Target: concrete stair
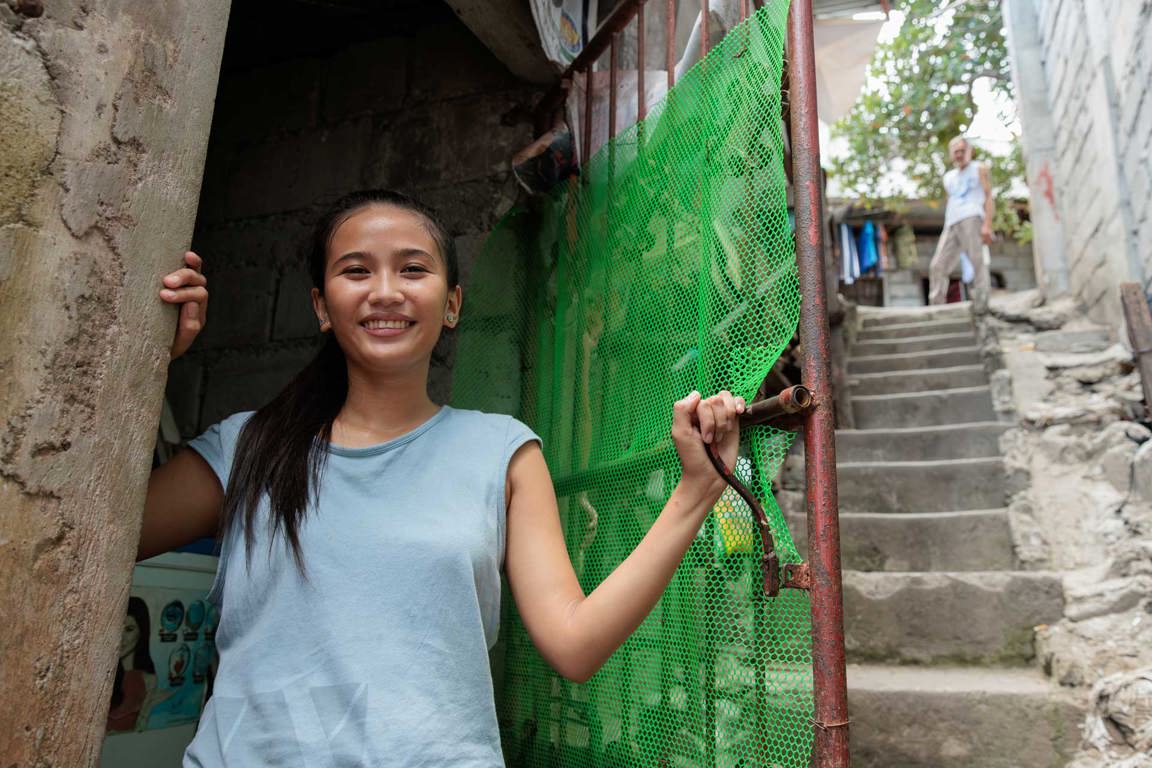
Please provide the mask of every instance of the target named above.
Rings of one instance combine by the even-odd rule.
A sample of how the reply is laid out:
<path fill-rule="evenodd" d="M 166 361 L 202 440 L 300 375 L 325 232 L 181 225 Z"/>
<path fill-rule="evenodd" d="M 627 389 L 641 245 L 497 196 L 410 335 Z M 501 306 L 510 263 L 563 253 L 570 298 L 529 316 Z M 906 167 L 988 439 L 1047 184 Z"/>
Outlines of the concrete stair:
<path fill-rule="evenodd" d="M 881 339 L 871 340 L 858 338 L 854 348 L 855 355 L 870 356 L 938 350 L 962 347 L 972 342 L 973 336 L 971 328 L 957 333 L 951 333 L 935 335 L 926 335 L 893 339 Z"/>
<path fill-rule="evenodd" d="M 864 429 L 887 427 L 937 426 L 950 424 L 979 422 L 995 420 L 995 412 L 993 408 L 989 387 L 985 385 L 973 387 L 944 389 L 923 392 L 897 393 L 851 397 L 857 427 Z"/>
<path fill-rule="evenodd" d="M 899 461 L 975 458 L 982 458 L 999 455 L 999 439 L 1009 426 L 998 422 L 980 422 L 966 424 L 890 429 L 844 430 L 837 432 L 837 455 L 840 462 Z"/>
<path fill-rule="evenodd" d="M 970 572 L 870 572 L 848 571 L 844 578 L 845 639 L 849 660 L 913 664 L 1025 664 L 1033 657 L 1033 627 L 1060 619 L 1063 611 L 1063 581 L 1056 575 L 1037 572 L 992 571 Z"/>
<path fill-rule="evenodd" d="M 840 509 L 846 512 L 868 512 L 892 514 L 997 508 L 1006 505 L 1003 460 L 997 456 L 989 457 L 920 461 L 839 463 Z"/>
<path fill-rule="evenodd" d="M 890 309 L 875 307 L 860 306 L 857 311 L 861 324 L 861 330 L 866 331 L 885 326 L 919 324 L 938 322 L 942 321 L 957 322 L 961 321 L 972 322 L 971 307 L 969 302 L 935 306 L 924 306 L 913 308 Z"/>
<path fill-rule="evenodd" d="M 951 320 L 945 319 L 936 321 L 899 324 L 877 325 L 861 329 L 857 335 L 857 340 L 862 342 L 875 340 L 950 334 L 971 333 L 974 327 L 970 319 Z"/>
<path fill-rule="evenodd" d="M 988 379 L 982 366 L 976 365 L 906 371 L 894 373 L 858 373 L 851 376 L 849 382 L 855 395 L 873 395 L 932 391 L 954 387 L 964 387 L 983 386 Z"/>
<path fill-rule="evenodd" d="M 852 764 L 854 768 L 1008 768 L 1064 766 L 1079 742 L 1082 709 L 1071 694 L 1054 686 L 1037 671 L 1029 669 L 987 669 L 975 667 L 950 667 L 938 668 L 849 665 L 848 672 Z"/>
<path fill-rule="evenodd" d="M 1008 426 L 997 421 L 967 304 L 911 309 L 859 308 L 861 325 L 847 362 L 856 429 L 837 433 L 845 613 L 853 766 L 869 768 L 1046 768 L 1065 765 L 1078 744 L 1082 705 L 1034 669 L 1034 626 L 1059 620 L 1063 612 L 1063 583 L 1059 574 L 1016 570 L 999 439 Z M 798 514 L 791 513 L 789 524 L 802 531 Z"/>
<path fill-rule="evenodd" d="M 981 364 L 979 350 L 973 338 L 971 346 L 896 354 L 854 356 L 847 358 L 847 371 L 849 375 L 871 373 L 891 373 L 899 371 L 919 371 L 960 366 L 973 366 Z"/>
<path fill-rule="evenodd" d="M 1015 560 L 1007 511 L 1002 509 L 936 513 L 915 513 L 903 514 L 842 512 L 840 516 L 841 552 L 843 568 L 862 571 L 982 571 L 992 569 L 1006 570 L 1014 567 Z M 789 514 L 788 523 L 802 551 L 806 544 L 806 524 L 801 515 Z"/>

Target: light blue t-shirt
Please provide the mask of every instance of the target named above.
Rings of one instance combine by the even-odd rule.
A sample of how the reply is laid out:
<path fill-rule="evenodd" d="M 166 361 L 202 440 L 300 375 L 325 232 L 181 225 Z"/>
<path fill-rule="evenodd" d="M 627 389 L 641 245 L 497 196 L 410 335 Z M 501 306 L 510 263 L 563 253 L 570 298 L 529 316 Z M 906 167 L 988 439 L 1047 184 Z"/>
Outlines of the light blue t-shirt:
<path fill-rule="evenodd" d="M 330 446 L 316 504 L 310 506 L 299 531 L 307 578 L 302 577 L 280 533 L 270 544 L 266 497 L 260 508 L 253 547 L 244 542 L 243 526 L 235 526 L 225 540 L 210 598 L 222 606 L 216 637 L 220 660 L 212 694 L 184 760 L 185 768 L 288 766 L 295 768 L 345 768 L 371 766 L 502 768 L 503 764 L 487 653 L 496 640 L 500 610 L 500 578 L 505 546 L 505 479 L 510 458 L 523 443 L 540 439 L 514 418 L 446 407 L 411 433 L 374 447 L 352 449 Z M 220 422 L 189 444 L 210 464 L 226 488 L 239 432 L 251 414 L 242 412 Z"/>

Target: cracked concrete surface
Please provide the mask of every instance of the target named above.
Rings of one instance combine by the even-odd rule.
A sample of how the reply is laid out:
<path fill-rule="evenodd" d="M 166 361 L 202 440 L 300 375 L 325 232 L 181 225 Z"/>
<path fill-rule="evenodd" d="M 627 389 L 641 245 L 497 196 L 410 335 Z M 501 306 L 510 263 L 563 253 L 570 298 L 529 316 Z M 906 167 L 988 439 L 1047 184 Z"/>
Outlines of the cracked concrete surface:
<path fill-rule="evenodd" d="M 177 265 L 190 240 L 228 12 L 228 0 L 199 3 L 65 0 L 48 4 L 40 16 L 28 12 L 29 3 L 0 4 L 0 222 L 0 322 L 7 331 L 1 340 L 0 439 L 0 576 L 3 584 L 0 686 L 9 702 L 21 702 L 0 714 L 0 750 L 6 765 L 81 766 L 94 764 L 99 753 L 114 662 L 165 375 L 174 314 L 156 299 L 159 276 Z"/>

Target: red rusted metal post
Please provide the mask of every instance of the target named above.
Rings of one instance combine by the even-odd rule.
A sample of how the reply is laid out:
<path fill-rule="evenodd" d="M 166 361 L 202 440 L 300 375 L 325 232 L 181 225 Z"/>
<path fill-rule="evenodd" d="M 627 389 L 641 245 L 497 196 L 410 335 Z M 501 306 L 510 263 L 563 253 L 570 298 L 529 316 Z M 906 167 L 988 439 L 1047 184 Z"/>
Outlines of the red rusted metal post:
<path fill-rule="evenodd" d="M 816 768 L 846 768 L 849 764 L 847 694 L 844 641 L 833 401 L 823 257 L 823 222 L 814 54 L 812 0 L 792 0 L 788 26 L 788 44 L 790 67 L 791 134 L 793 145 L 797 262 L 801 294 L 800 342 L 804 353 L 802 368 L 804 384 L 816 394 L 819 402 L 806 418 L 804 432 L 813 645 L 814 736 L 812 765 Z"/>
<path fill-rule="evenodd" d="M 676 33 L 675 0 L 667 0 L 666 7 L 666 20 L 665 53 L 668 89 L 670 92 L 675 82 L 675 37 Z"/>

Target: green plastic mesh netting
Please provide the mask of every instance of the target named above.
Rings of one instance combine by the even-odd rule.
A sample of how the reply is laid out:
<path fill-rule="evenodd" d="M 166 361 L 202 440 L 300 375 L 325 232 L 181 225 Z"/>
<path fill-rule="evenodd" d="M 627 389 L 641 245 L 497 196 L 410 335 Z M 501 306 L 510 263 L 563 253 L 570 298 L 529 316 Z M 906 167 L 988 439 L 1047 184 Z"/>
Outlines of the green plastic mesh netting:
<path fill-rule="evenodd" d="M 575 179 L 541 202 L 509 213 L 489 238 L 468 282 L 456 353 L 453 405 L 516 415 L 540 433 L 557 491 L 567 546 L 582 586 L 589 593 L 630 553 L 654 521 L 678 480 L 679 465 L 669 436 L 672 403 L 695 388 L 708 394 L 726 388 L 750 400 L 795 331 L 800 306 L 782 153 L 780 78 L 787 0 L 770 0 L 683 77 L 646 119 L 604 146 Z M 806 768 L 812 736 L 811 647 L 807 594 L 787 589 L 771 600 L 761 590 L 758 540 L 749 508 L 730 490 L 710 515 L 659 604 L 639 629 L 589 682 L 575 685 L 559 677 L 538 656 L 505 593 L 501 640 L 492 656 L 504 750 L 509 765 L 583 767 L 640 766 Z M 782 563 L 801 560 L 769 488 L 793 436 L 766 426 L 745 430 L 737 472 L 765 503 Z"/>

